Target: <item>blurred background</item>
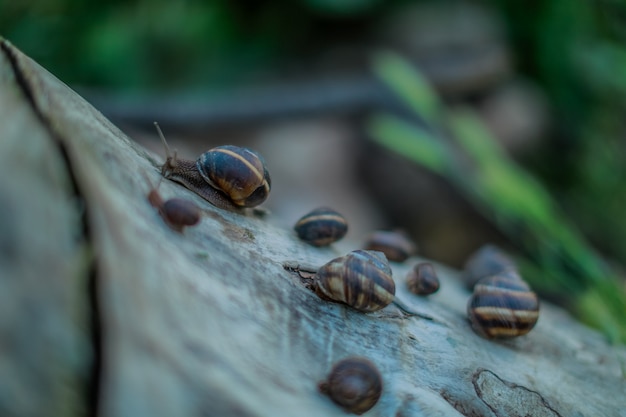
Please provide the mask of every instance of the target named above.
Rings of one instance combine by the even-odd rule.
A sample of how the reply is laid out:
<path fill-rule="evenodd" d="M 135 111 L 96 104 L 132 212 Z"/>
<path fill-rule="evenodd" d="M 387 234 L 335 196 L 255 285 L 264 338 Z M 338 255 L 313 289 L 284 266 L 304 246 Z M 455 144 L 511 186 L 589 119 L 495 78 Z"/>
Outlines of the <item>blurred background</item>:
<path fill-rule="evenodd" d="M 252 147 L 266 158 L 274 186 L 267 204 L 272 213 L 270 220 L 290 228 L 301 215 L 320 205 L 328 205 L 345 214 L 351 226 L 345 250 L 353 249 L 372 229 L 406 229 L 417 243 L 420 255 L 461 269 L 468 256 L 486 242 L 497 244 L 515 256 L 525 276 L 543 297 L 567 307 L 586 322 L 602 329 L 610 340 L 626 342 L 626 215 L 626 23 L 626 3 L 620 0 L 468 1 L 351 0 L 159 1 L 0 0 L 0 34 L 82 95 L 134 139 L 158 153 L 164 154 L 151 122 L 160 122 L 169 143 L 190 159 L 213 146 L 228 143 Z"/>

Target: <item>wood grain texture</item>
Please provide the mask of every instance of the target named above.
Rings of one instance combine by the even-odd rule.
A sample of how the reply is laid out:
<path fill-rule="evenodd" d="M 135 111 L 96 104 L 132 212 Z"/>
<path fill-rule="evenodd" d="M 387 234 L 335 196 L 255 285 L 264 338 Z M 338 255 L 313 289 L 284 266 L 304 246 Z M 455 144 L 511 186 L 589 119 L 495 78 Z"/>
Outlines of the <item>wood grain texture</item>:
<path fill-rule="evenodd" d="M 88 290 L 91 258 L 81 214 L 82 204 L 68 172 L 62 150 L 56 144 L 32 107 L 28 97 L 20 86 L 10 61 L 4 53 L 0 53 L 0 416 L 75 415 L 85 413 L 88 405 L 92 352 L 90 347 Z"/>
<path fill-rule="evenodd" d="M 436 264 L 442 289 L 427 299 L 410 295 L 402 278 L 419 259 L 392 265 L 399 299 L 434 316 L 433 322 L 406 316 L 392 305 L 376 313 L 365 314 L 320 299 L 304 287 L 297 276 L 281 267 L 286 260 L 320 265 L 341 254 L 330 248 L 315 248 L 299 241 L 292 230 L 276 227 L 267 219 L 221 211 L 174 182 L 163 182 L 159 190 L 165 198 L 176 196 L 190 199 L 205 210 L 202 223 L 179 234 L 167 227 L 147 199 L 150 183 L 159 181 L 158 160 L 134 143 L 79 96 L 5 41 L 0 56 L 0 97 L 1 219 L 0 335 L 9 359 L 0 363 L 0 410 L 11 410 L 13 415 L 80 415 L 80 407 L 70 407 L 67 397 L 102 416 L 345 416 L 344 412 L 316 389 L 336 361 L 351 355 L 366 356 L 380 368 L 384 386 L 382 398 L 366 416 L 626 416 L 624 405 L 626 349 L 607 345 L 600 335 L 575 322 L 566 313 L 543 302 L 539 322 L 530 334 L 511 341 L 493 342 L 480 338 L 470 328 L 465 311 L 469 293 L 463 287 L 456 272 Z M 86 330 L 85 315 L 96 314 L 95 333 Z M 97 395 L 91 398 L 85 392 L 91 377 L 96 379 Z M 40 406 L 20 402 L 23 395 L 42 401 Z M 85 286 L 92 278 L 95 297 L 90 298 Z M 31 350 L 15 344 L 27 336 Z M 61 407 L 59 413 L 41 412 L 52 407 Z M 59 389 L 59 375 L 67 377 Z"/>

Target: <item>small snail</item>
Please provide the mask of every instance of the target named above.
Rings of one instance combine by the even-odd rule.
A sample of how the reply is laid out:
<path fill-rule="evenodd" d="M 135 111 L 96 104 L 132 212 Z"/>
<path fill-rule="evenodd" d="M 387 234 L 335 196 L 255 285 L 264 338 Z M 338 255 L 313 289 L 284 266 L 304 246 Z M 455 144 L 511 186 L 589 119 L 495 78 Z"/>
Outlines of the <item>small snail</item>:
<path fill-rule="evenodd" d="M 510 338 L 526 334 L 535 326 L 539 315 L 539 304 L 537 295 L 531 290 L 526 282 L 522 280 L 516 272 L 505 271 L 502 273 L 481 279 L 475 286 L 467 307 L 468 316 L 474 330 L 479 334 L 487 338 Z"/>
<path fill-rule="evenodd" d="M 200 209 L 191 201 L 180 198 L 173 198 L 164 201 L 155 187 L 149 191 L 148 198 L 149 202 L 153 207 L 157 208 L 160 215 L 168 226 L 181 233 L 186 226 L 192 226 L 200 222 L 201 216 Z"/>
<path fill-rule="evenodd" d="M 375 365 L 367 359 L 360 357 L 351 357 L 343 360 L 334 365 L 325 381 L 320 383 L 318 387 L 322 393 L 329 396 L 331 400 L 347 411 L 358 415 L 362 414 L 371 409 L 377 402 L 381 396 L 383 385 L 381 376 Z"/>
<path fill-rule="evenodd" d="M 161 169 L 163 177 L 176 181 L 199 195 L 217 207 L 233 211 L 239 211 L 245 207 L 253 207 L 259 205 L 268 197 L 271 186 L 271 180 L 262 158 L 255 152 L 249 149 L 230 145 L 216 147 L 205 152 L 195 161 L 177 158 L 176 153 L 171 154 L 162 132 L 157 123 L 154 122 L 166 150 L 167 158 Z"/>
<path fill-rule="evenodd" d="M 428 262 L 422 262 L 415 265 L 408 274 L 406 280 L 409 291 L 417 295 L 429 295 L 434 293 L 439 290 L 440 284 L 437 274 L 432 264 Z"/>
<path fill-rule="evenodd" d="M 467 287 L 471 290 L 480 279 L 497 274 L 506 270 L 513 270 L 517 269 L 515 262 L 504 252 L 496 246 L 491 244 L 488 244 L 481 247 L 468 258 L 464 267 L 463 277 Z"/>
<path fill-rule="evenodd" d="M 375 231 L 366 240 L 364 247 L 364 249 L 369 250 L 379 251 L 384 253 L 388 260 L 398 262 L 402 262 L 415 253 L 416 247 L 412 240 L 404 232 L 396 231 Z"/>
<path fill-rule="evenodd" d="M 393 302 L 395 294 L 395 284 L 391 275 L 391 269 L 382 253 L 374 251 L 356 250 L 346 255 L 332 260 L 324 265 L 317 271 L 313 289 L 320 298 L 345 304 L 357 310 L 365 312 L 371 312 L 379 310 Z"/>
<path fill-rule="evenodd" d="M 325 207 L 320 207 L 310 212 L 299 219 L 295 224 L 294 229 L 300 239 L 314 246 L 325 246 L 341 239 L 346 235 L 348 228 L 346 219 L 339 213 L 332 209 Z"/>

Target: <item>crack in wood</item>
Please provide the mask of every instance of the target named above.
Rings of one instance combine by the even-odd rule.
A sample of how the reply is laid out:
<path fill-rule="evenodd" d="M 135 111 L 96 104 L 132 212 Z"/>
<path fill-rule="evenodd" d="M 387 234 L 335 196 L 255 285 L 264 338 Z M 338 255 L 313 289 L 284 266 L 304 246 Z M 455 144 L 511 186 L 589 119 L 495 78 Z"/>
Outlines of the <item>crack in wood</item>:
<path fill-rule="evenodd" d="M 477 395 L 494 414 L 499 417 L 511 416 L 556 417 L 561 417 L 561 414 L 548 404 L 541 394 L 528 388 L 502 379 L 492 371 L 484 369 L 480 369 L 473 374 L 472 383 Z"/>
<path fill-rule="evenodd" d="M 92 249 L 92 235 L 89 220 L 89 208 L 86 200 L 81 192 L 74 167 L 64 140 L 60 134 L 54 129 L 52 123 L 39 106 L 35 97 L 35 88 L 25 74 L 20 64 L 21 60 L 18 52 L 9 41 L 0 38 L 0 48 L 7 58 L 12 68 L 17 83 L 36 116 L 48 132 L 59 152 L 69 177 L 72 194 L 78 203 L 84 207 L 80 220 L 83 239 L 87 248 Z M 103 330 L 98 285 L 98 278 L 96 257 L 92 255 L 90 259 L 90 264 L 87 269 L 86 283 L 88 304 L 90 308 L 89 328 L 93 357 L 86 397 L 86 415 L 99 416 L 100 390 L 102 377 L 103 339 Z"/>

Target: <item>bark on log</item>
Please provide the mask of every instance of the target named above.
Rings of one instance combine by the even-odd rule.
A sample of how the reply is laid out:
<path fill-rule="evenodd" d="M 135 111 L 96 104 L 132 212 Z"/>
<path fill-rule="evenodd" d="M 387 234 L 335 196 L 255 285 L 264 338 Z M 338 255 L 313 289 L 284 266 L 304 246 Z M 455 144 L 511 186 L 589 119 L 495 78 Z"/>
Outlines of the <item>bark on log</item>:
<path fill-rule="evenodd" d="M 468 296 L 454 271 L 438 265 L 443 289 L 428 299 L 410 296 L 402 280 L 415 260 L 393 266 L 399 299 L 435 317 L 433 322 L 405 315 L 392 305 L 376 313 L 365 314 L 319 299 L 281 265 L 286 261 L 321 264 L 340 254 L 333 249 L 318 249 L 299 242 L 292 231 L 274 227 L 265 219 L 220 211 L 177 184 L 165 181 L 159 189 L 165 197 L 180 196 L 194 200 L 206 213 L 200 225 L 178 234 L 167 227 L 147 200 L 147 175 L 155 184 L 159 177 L 158 160 L 130 140 L 84 100 L 6 41 L 2 41 L 0 57 L 0 254 L 0 415 L 23 416 L 59 415 L 144 416 L 345 416 L 343 412 L 316 388 L 336 361 L 351 355 L 366 356 L 380 368 L 384 385 L 381 399 L 368 416 L 626 416 L 626 349 L 607 345 L 600 335 L 574 321 L 564 312 L 543 302 L 539 323 L 531 333 L 512 341 L 496 342 L 480 338 L 470 328 L 464 311 Z"/>

